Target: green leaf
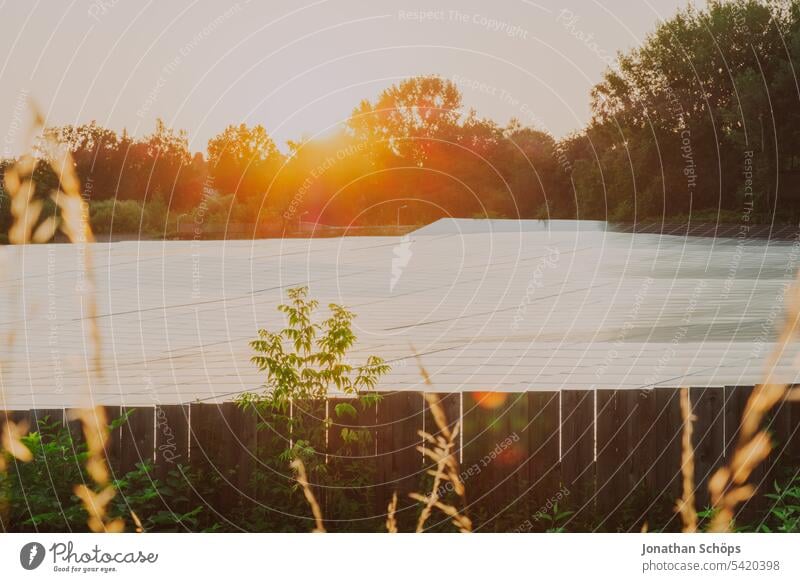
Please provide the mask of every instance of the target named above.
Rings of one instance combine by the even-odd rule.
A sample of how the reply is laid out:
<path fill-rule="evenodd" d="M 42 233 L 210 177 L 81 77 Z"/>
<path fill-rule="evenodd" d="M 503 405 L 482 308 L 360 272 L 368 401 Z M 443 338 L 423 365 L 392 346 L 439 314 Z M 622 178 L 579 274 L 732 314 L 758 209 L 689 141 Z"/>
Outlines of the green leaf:
<path fill-rule="evenodd" d="M 340 403 L 335 406 L 335 412 L 337 417 L 341 418 L 346 415 L 351 417 L 355 419 L 357 417 L 358 413 L 355 407 L 348 403 Z"/>

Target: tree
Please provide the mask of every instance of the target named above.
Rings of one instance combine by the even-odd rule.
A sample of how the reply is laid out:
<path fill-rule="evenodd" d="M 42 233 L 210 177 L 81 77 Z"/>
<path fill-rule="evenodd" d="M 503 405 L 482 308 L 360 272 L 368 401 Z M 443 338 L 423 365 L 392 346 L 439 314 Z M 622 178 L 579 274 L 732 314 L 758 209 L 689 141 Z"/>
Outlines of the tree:
<path fill-rule="evenodd" d="M 383 91 L 374 104 L 364 100 L 353 112 L 348 125 L 357 138 L 368 143 L 376 154 L 389 152 L 415 165 L 423 165 L 431 149 L 435 147 L 435 141 L 449 138 L 461 115 L 461 96 L 454 82 L 435 76 L 422 76 L 408 79 Z"/>
<path fill-rule="evenodd" d="M 503 131 L 502 138 L 492 159 L 504 178 L 506 188 L 511 195 L 506 205 L 514 204 L 505 211 L 505 216 L 528 218 L 544 215 L 549 218 L 562 217 L 561 207 L 556 202 L 565 196 L 568 188 L 568 181 L 566 175 L 558 162 L 558 153 L 555 141 L 551 135 L 535 128 L 522 126 L 513 120 Z"/>
<path fill-rule="evenodd" d="M 342 423 L 358 415 L 358 410 L 376 405 L 380 398 L 374 388 L 390 368 L 380 357 L 368 356 L 360 367 L 349 362 L 349 353 L 357 341 L 352 329 L 354 314 L 340 305 L 330 304 L 328 318 L 319 323 L 313 320 L 319 302 L 308 298 L 308 288 L 301 287 L 288 290 L 289 302 L 277 308 L 285 315 L 287 324 L 281 331 L 258 330 L 258 338 L 250 343 L 255 353 L 251 360 L 266 375 L 262 392 L 242 394 L 238 400 L 240 406 L 256 414 L 258 419 L 259 442 L 267 442 L 274 456 L 265 461 L 274 474 L 287 476 L 276 483 L 257 483 L 261 499 L 267 498 L 283 510 L 303 511 L 304 503 L 297 496 L 288 472 L 290 462 L 295 459 L 302 460 L 316 484 L 331 486 L 326 495 L 328 507 L 352 515 L 355 507 L 370 507 L 371 488 L 365 487 L 374 473 L 374 463 L 366 461 L 372 441 L 369 429 L 340 428 L 335 449 L 326 446 L 325 432 L 335 422 Z M 352 402 L 339 402 L 326 413 L 326 401 L 334 391 L 352 397 Z"/>
<path fill-rule="evenodd" d="M 352 330 L 353 313 L 340 305 L 329 304 L 330 316 L 321 323 L 314 322 L 312 317 L 318 306 L 318 301 L 307 299 L 308 288 L 302 287 L 288 290 L 289 303 L 280 305 L 277 309 L 286 316 L 288 326 L 276 333 L 260 328 L 257 339 L 250 344 L 256 353 L 251 359 L 266 376 L 265 389 L 261 394 L 247 393 L 240 398 L 241 402 L 262 404 L 286 412 L 292 400 L 324 400 L 333 390 L 347 395 L 367 398 L 374 402 L 374 389 L 381 377 L 389 371 L 389 366 L 378 356 L 367 356 L 364 365 L 355 367 L 348 362 L 347 355 L 356 342 L 356 337 Z"/>
<path fill-rule="evenodd" d="M 199 202 L 205 173 L 205 163 L 190 155 L 186 131 L 177 131 L 167 127 L 163 120 L 158 119 L 153 133 L 140 139 L 133 139 L 124 131 L 120 134 L 99 125 L 94 121 L 84 125 L 53 127 L 45 130 L 45 140 L 49 138 L 63 145 L 71 152 L 85 196 L 91 201 L 112 200 L 136 200 L 142 202 L 156 202 L 180 210 L 190 208 Z"/>
<path fill-rule="evenodd" d="M 593 119 L 583 135 L 592 152 L 575 160 L 575 184 L 581 184 L 578 204 L 595 212 L 606 206 L 606 216 L 626 219 L 683 215 L 700 211 L 750 213 L 768 221 L 780 206 L 781 217 L 800 216 L 795 203 L 800 159 L 795 155 L 800 120 L 793 62 L 800 56 L 800 3 L 745 0 L 727 2 L 710 2 L 704 10 L 688 7 L 658 26 L 640 47 L 620 57 L 617 64 L 592 91 Z M 751 196 L 745 191 L 743 175 L 751 163 L 754 188 Z"/>
<path fill-rule="evenodd" d="M 530 218 L 547 211 L 547 200 L 567 199 L 568 179 L 559 167 L 556 143 L 552 136 L 535 128 L 524 127 L 516 120 L 504 128 L 491 120 L 479 117 L 475 111 L 463 112 L 460 92 L 453 83 L 435 76 L 409 78 L 383 91 L 375 102 L 363 101 L 351 116 L 347 127 L 355 143 L 363 147 L 369 162 L 364 176 L 357 181 L 364 194 L 350 210 L 351 215 L 369 208 L 370 219 L 385 224 L 394 221 L 398 209 L 405 206 L 404 217 L 417 222 L 431 221 L 444 216 Z"/>
<path fill-rule="evenodd" d="M 84 185 L 85 195 L 91 200 L 113 199 L 119 196 L 120 180 L 125 154 L 118 136 L 114 131 L 100 126 L 94 120 L 90 123 L 76 126 L 69 125 L 58 127 L 48 128 L 46 132 L 51 140 L 64 145 L 72 154 L 80 182 Z"/>
<path fill-rule="evenodd" d="M 202 192 L 193 176 L 192 169 L 192 156 L 189 150 L 187 133 L 182 130 L 178 131 L 167 127 L 163 120 L 157 118 L 155 131 L 143 140 L 139 149 L 142 178 L 146 176 L 146 183 L 142 185 L 147 203 L 158 204 L 165 201 L 167 209 L 186 210 L 196 205 L 200 200 Z"/>
<path fill-rule="evenodd" d="M 252 127 L 241 124 L 237 126 L 230 125 L 220 134 L 209 140 L 207 148 L 209 166 L 216 188 L 225 193 L 233 193 L 245 200 L 265 195 L 275 174 L 283 161 L 281 154 L 263 126 L 259 125 Z"/>

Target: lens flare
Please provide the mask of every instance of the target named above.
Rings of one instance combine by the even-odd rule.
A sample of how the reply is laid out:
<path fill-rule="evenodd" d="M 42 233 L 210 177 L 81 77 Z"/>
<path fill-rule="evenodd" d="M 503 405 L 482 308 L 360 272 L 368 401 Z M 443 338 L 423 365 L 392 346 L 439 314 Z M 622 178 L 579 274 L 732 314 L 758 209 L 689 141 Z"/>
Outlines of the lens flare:
<path fill-rule="evenodd" d="M 508 395 L 502 392 L 473 392 L 472 396 L 478 406 L 487 409 L 495 409 L 500 407 L 506 402 Z"/>

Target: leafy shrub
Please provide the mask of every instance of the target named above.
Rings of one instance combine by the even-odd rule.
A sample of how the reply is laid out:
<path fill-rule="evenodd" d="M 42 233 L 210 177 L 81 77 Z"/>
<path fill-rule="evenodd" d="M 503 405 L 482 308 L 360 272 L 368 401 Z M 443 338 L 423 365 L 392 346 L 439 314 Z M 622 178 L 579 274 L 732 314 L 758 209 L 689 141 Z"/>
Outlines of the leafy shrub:
<path fill-rule="evenodd" d="M 774 486 L 774 493 L 765 495 L 771 502 L 769 520 L 759 527 L 759 531 L 789 533 L 800 533 L 800 477 L 795 475 L 783 486 L 776 482 Z"/>
<path fill-rule="evenodd" d="M 27 463 L 9 463 L 9 471 L 0 474 L 0 499 L 5 510 L 2 516 L 2 526 L 7 531 L 65 532 L 87 532 L 87 516 L 79 500 L 73 493 L 74 485 L 90 481 L 85 466 L 88 455 L 85 443 L 76 441 L 68 428 L 59 423 L 49 424 L 45 419 L 39 423 L 39 431 L 27 434 L 21 440 L 33 455 L 33 460 Z M 169 473 L 163 482 L 152 477 L 152 467 L 146 462 L 112 481 L 117 492 L 108 509 L 111 515 L 124 517 L 128 532 L 136 529 L 130 512 L 135 512 L 141 521 L 144 531 L 198 531 L 217 528 L 213 522 L 204 521 L 203 506 L 198 506 L 183 512 L 175 512 L 176 507 L 191 507 L 191 488 L 188 483 L 201 481 L 188 477 L 186 468 L 180 467 Z M 112 422 L 112 429 L 120 426 L 127 418 L 122 418 Z"/>
<path fill-rule="evenodd" d="M 611 214 L 610 219 L 613 222 L 624 222 L 632 220 L 634 217 L 634 206 L 632 201 L 628 199 L 624 199 L 616 206 Z"/>
<path fill-rule="evenodd" d="M 143 232 L 152 235 L 161 235 L 167 230 L 167 226 L 169 219 L 169 210 L 162 196 L 155 196 L 143 202 Z"/>
<path fill-rule="evenodd" d="M 140 232 L 142 224 L 142 208 L 139 202 L 132 200 L 104 200 L 90 203 L 90 222 L 93 231 L 97 233 L 121 233 L 128 234 Z"/>
<path fill-rule="evenodd" d="M 356 341 L 352 328 L 353 313 L 339 305 L 329 304 L 330 316 L 319 324 L 312 319 L 319 302 L 307 299 L 307 287 L 288 290 L 289 303 L 277 307 L 286 316 L 287 328 L 274 332 L 262 329 L 250 344 L 256 353 L 251 359 L 267 377 L 261 393 L 247 393 L 239 396 L 239 404 L 259 415 L 258 429 L 267 436 L 269 450 L 262 458 L 268 458 L 268 476 L 256 475 L 256 486 L 269 501 L 271 507 L 291 508 L 292 515 L 303 515 L 307 510 L 301 495 L 297 495 L 294 479 L 288 475 L 288 464 L 295 458 L 302 460 L 316 485 L 324 489 L 325 504 L 332 514 L 354 516 L 363 508 L 371 506 L 371 489 L 366 486 L 373 482 L 374 464 L 368 461 L 372 438 L 370 430 L 341 428 L 336 449 L 325 451 L 325 433 L 335 419 L 343 421 L 358 414 L 357 406 L 364 409 L 377 403 L 379 396 L 374 390 L 381 377 L 389 371 L 389 366 L 378 356 L 368 356 L 362 366 L 353 366 L 346 357 Z M 333 390 L 353 397 L 353 404 L 341 403 L 326 414 L 325 400 Z M 351 522 L 354 528 L 362 530 L 367 526 L 358 520 Z M 308 530 L 308 525 L 297 525 L 302 529 Z M 269 473 L 280 477 L 270 479 Z"/>

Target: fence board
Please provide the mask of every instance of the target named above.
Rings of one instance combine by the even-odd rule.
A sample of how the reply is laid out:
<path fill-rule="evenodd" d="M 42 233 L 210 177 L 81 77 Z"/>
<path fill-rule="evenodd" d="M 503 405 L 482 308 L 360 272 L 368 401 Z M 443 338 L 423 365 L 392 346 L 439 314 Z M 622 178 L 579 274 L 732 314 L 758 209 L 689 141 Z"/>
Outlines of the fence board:
<path fill-rule="evenodd" d="M 86 442 L 83 425 L 79 415 L 85 411 L 84 409 L 71 408 L 63 410 L 63 421 L 69 432 L 73 442 L 73 447 L 77 451 L 81 445 Z M 111 467 L 115 473 L 120 470 L 118 461 L 120 452 L 119 447 L 119 431 L 110 431 L 109 438 L 105 448 L 104 454 Z M 119 406 L 103 406 L 107 425 L 109 425 L 115 420 L 119 418 L 121 409 Z M 41 418 L 46 414 L 42 412 L 31 411 L 30 415 L 39 414 Z M 89 409 L 87 414 L 94 415 L 94 409 Z"/>
<path fill-rule="evenodd" d="M 782 465 L 796 467 L 800 466 L 800 401 L 792 400 L 784 400 L 779 405 L 772 424 L 770 428 L 773 434 L 773 440 L 776 447 L 776 454 Z"/>
<path fill-rule="evenodd" d="M 574 390 L 563 390 L 561 394 L 561 468 L 562 482 L 568 497 L 561 505 L 573 512 L 568 521 L 573 527 L 591 521 L 594 513 L 595 473 L 594 447 L 595 443 L 595 412 L 594 391 Z"/>
<path fill-rule="evenodd" d="M 730 462 L 739 440 L 741 421 L 748 401 L 753 391 L 754 386 L 725 386 L 725 463 Z M 739 506 L 736 512 L 735 519 L 739 521 L 750 521 L 754 519 L 759 508 L 766 505 L 763 497 L 767 467 L 764 463 L 755 468 L 751 475 L 750 481 L 758 488 L 755 497 Z"/>
<path fill-rule="evenodd" d="M 627 391 L 627 396 L 631 399 L 632 415 L 628 421 L 631 452 L 629 461 L 631 470 L 629 481 L 631 490 L 624 506 L 630 507 L 630 513 L 623 511 L 623 519 L 627 525 L 627 531 L 641 531 L 644 524 L 659 523 L 652 519 L 656 513 L 660 495 L 657 487 L 656 462 L 658 455 L 656 427 L 659 411 L 654 389 Z"/>
<path fill-rule="evenodd" d="M 326 420 L 328 415 L 327 408 L 327 401 L 323 399 L 293 401 L 292 410 L 292 421 L 291 434 L 293 442 L 303 439 L 310 444 L 314 451 L 313 457 L 305 460 L 309 484 L 324 514 L 331 515 L 326 506 L 327 496 L 325 490 L 324 476 L 313 470 L 313 466 L 318 463 L 323 466 L 326 462 L 327 439 Z M 294 481 L 294 474 L 288 470 L 288 477 Z M 309 519 L 309 529 L 313 528 Z"/>
<path fill-rule="evenodd" d="M 254 494 L 254 485 L 251 479 L 257 460 L 257 422 L 256 415 L 249 409 L 244 409 L 236 404 L 229 402 L 224 404 L 224 415 L 231 433 L 232 448 L 229 452 L 229 466 L 235 473 L 230 479 L 232 487 L 236 489 L 237 494 L 242 502 L 252 502 Z"/>
<path fill-rule="evenodd" d="M 378 475 L 377 515 L 384 515 L 393 492 L 397 492 L 398 498 L 397 518 L 401 531 L 413 531 L 418 513 L 418 503 L 408 498 L 409 492 L 420 491 L 423 481 L 422 456 L 415 448 L 421 444 L 421 438 L 418 433 L 423 427 L 423 398 L 420 392 L 403 392 L 386 393 L 378 405 L 377 455 Z"/>
<path fill-rule="evenodd" d="M 693 437 L 695 465 L 695 496 L 697 509 L 701 510 L 709 506 L 710 500 L 708 489 L 708 481 L 715 470 L 723 464 L 724 460 L 725 440 L 725 389 L 720 387 L 708 387 L 706 388 L 690 388 L 690 400 L 694 417 Z"/>
<path fill-rule="evenodd" d="M 636 482 L 633 478 L 633 451 L 638 441 L 635 432 L 638 391 L 625 390 L 597 390 L 597 492 L 596 496 L 597 514 L 597 529 L 603 531 L 615 531 L 621 527 L 627 527 L 626 517 L 630 519 Z"/>
<path fill-rule="evenodd" d="M 297 433 L 292 435 L 293 440 L 300 438 L 308 440 L 318 456 L 316 460 L 324 463 L 327 448 L 326 433 L 323 428 L 328 416 L 326 400 L 300 400 L 294 402 L 292 407 L 293 429 Z"/>
<path fill-rule="evenodd" d="M 137 463 L 152 462 L 154 447 L 154 408 L 150 407 L 130 408 L 124 407 L 121 412 L 128 415 L 128 419 L 121 427 L 119 450 L 119 469 L 122 474 L 134 470 Z"/>
<path fill-rule="evenodd" d="M 455 430 L 457 424 L 460 425 L 459 432 L 453 443 L 452 454 L 459 463 L 459 471 L 462 481 L 467 478 L 460 463 L 461 455 L 461 430 L 463 426 L 461 411 L 461 393 L 435 393 L 439 400 L 439 404 L 445 416 L 447 426 L 450 431 Z M 438 426 L 434 418 L 428 398 L 429 394 L 423 394 L 423 430 L 436 438 L 441 437 L 445 438 L 443 432 Z M 454 504 L 459 507 L 463 507 L 464 501 L 452 494 L 453 488 L 446 482 L 444 488 L 440 487 L 440 493 L 444 498 L 445 502 Z M 422 457 L 424 471 L 434 471 L 437 467 L 431 458 Z"/>
<path fill-rule="evenodd" d="M 364 409 L 356 398 L 337 397 L 328 399 L 328 414 L 330 419 L 326 452 L 329 460 L 333 458 L 354 459 L 373 458 L 375 454 L 377 423 L 377 407 L 376 403 Z M 359 447 L 354 442 L 349 442 L 342 435 L 342 431 L 359 431 L 368 442 L 362 442 Z M 336 413 L 339 404 L 350 405 L 356 412 L 352 415 L 346 412 L 340 415 Z"/>
<path fill-rule="evenodd" d="M 213 403 L 191 403 L 190 408 L 190 455 L 192 470 L 192 486 L 195 503 L 203 505 L 210 512 L 220 519 L 227 521 L 223 504 L 226 495 L 230 495 L 230 488 L 224 486 L 225 472 L 227 468 L 226 454 L 230 449 L 230 432 L 227 428 L 223 407 Z"/>
<path fill-rule="evenodd" d="M 29 428 L 32 426 L 32 415 L 31 410 L 24 409 L 20 410 L 10 410 L 5 412 L 4 415 L 6 419 L 18 424 L 23 423 L 27 423 Z"/>
<path fill-rule="evenodd" d="M 527 501 L 529 448 L 528 437 L 528 404 L 527 393 L 467 392 L 464 396 L 464 461 L 465 483 L 473 510 L 481 507 L 481 513 L 477 515 L 479 527 L 490 530 L 517 527 L 519 523 L 527 518 Z"/>
<path fill-rule="evenodd" d="M 171 471 L 177 470 L 179 465 L 189 465 L 189 405 L 162 405 L 155 408 L 155 448 L 154 475 L 163 482 Z"/>
<path fill-rule="evenodd" d="M 800 401 L 795 400 L 787 404 L 790 417 L 790 423 L 791 431 L 787 436 L 786 440 L 787 444 L 788 461 L 796 467 L 800 466 Z M 800 390 L 800 386 L 794 386 L 794 391 Z"/>
<path fill-rule="evenodd" d="M 463 424 L 461 421 L 461 392 L 452 392 L 448 393 L 437 393 L 440 405 L 447 421 L 447 427 L 451 430 L 455 429 L 456 424 Z M 435 437 L 444 436 L 433 418 L 430 405 L 424 393 L 422 404 L 423 409 L 422 422 L 422 429 L 428 433 Z M 453 453 L 459 460 L 461 457 L 461 437 L 459 436 L 454 443 Z M 424 459 L 425 466 L 430 468 L 430 459 Z"/>
<path fill-rule="evenodd" d="M 528 439 L 529 460 L 528 469 L 528 502 L 530 527 L 535 531 L 547 529 L 547 522 L 541 519 L 540 514 L 549 512 L 549 507 L 562 491 L 561 486 L 560 457 L 560 392 L 540 392 L 527 392 L 529 418 Z"/>
<path fill-rule="evenodd" d="M 164 509 L 177 517 L 190 509 L 186 499 L 178 496 L 177 491 L 187 485 L 187 481 L 181 472 L 181 467 L 189 467 L 189 405 L 161 405 L 154 408 L 154 463 L 153 476 L 162 484 L 170 484 L 175 493 L 169 496 L 165 496 L 160 499 Z"/>
<path fill-rule="evenodd" d="M 766 515 L 774 502 L 763 495 L 774 492 L 776 483 L 783 485 L 786 481 L 794 476 L 800 463 L 800 402 L 785 399 L 780 402 L 766 415 L 765 428 L 770 434 L 772 443 L 772 449 L 766 461 L 754 470 L 750 480 L 758 489 L 756 496 L 745 504 L 745 509 L 753 505 L 752 513 L 758 516 Z"/>
<path fill-rule="evenodd" d="M 444 413 L 447 420 L 447 425 L 450 430 L 454 429 L 457 423 L 461 423 L 461 393 L 436 393 L 439 398 L 439 403 Z M 431 412 L 429 403 L 425 399 L 423 402 L 424 411 L 423 420 L 423 430 L 436 437 L 442 434 L 435 421 Z M 460 437 L 456 439 L 454 452 L 460 459 L 460 444 L 461 440 Z"/>
<path fill-rule="evenodd" d="M 746 403 L 752 392 L 754 386 L 726 386 L 724 406 L 725 410 L 725 460 L 730 461 L 733 452 L 736 447 L 739 434 L 741 419 Z"/>
<path fill-rule="evenodd" d="M 242 444 L 255 437 L 255 418 L 244 416 L 236 404 L 232 402 L 218 403 L 218 414 L 212 417 L 214 422 L 219 425 L 215 432 L 219 437 L 219 442 L 208 451 L 211 456 L 210 462 L 217 479 L 216 502 L 218 511 L 233 523 L 238 521 L 234 512 L 247 504 L 247 498 L 242 489 L 242 484 L 248 484 L 249 472 L 246 476 L 240 464 L 248 458 L 252 458 L 247 447 Z"/>
<path fill-rule="evenodd" d="M 332 487 L 326 488 L 324 497 L 327 511 L 332 514 L 344 514 L 350 516 L 352 521 L 339 524 L 339 530 L 355 529 L 357 531 L 377 531 L 385 519 L 385 510 L 376 512 L 376 483 L 377 403 L 365 407 L 355 398 L 336 397 L 328 399 L 328 413 L 330 420 L 328 431 L 327 454 L 327 479 Z M 348 412 L 337 414 L 338 405 L 346 405 Z"/>
<path fill-rule="evenodd" d="M 661 523 L 666 531 L 680 531 L 680 520 L 674 511 L 675 504 L 681 495 L 682 471 L 682 418 L 680 408 L 680 388 L 657 388 L 655 391 L 657 415 L 655 423 L 655 432 L 656 448 L 659 452 L 656 460 L 654 489 L 660 497 L 658 504 L 660 508 L 655 519 L 649 523 L 651 527 Z"/>
<path fill-rule="evenodd" d="M 113 476 L 123 477 L 120 464 L 121 458 L 121 447 L 123 426 L 111 427 L 115 422 L 119 421 L 123 413 L 122 407 L 118 406 L 105 406 L 106 417 L 109 425 L 109 434 L 105 449 L 106 460 Z M 152 442 L 150 447 L 152 451 Z M 147 407 L 148 411 L 151 408 Z"/>
<path fill-rule="evenodd" d="M 286 495 L 295 484 L 295 479 L 287 461 L 282 460 L 282 454 L 289 449 L 292 438 L 288 421 L 288 409 L 285 413 L 262 406 L 244 411 L 255 417 L 256 427 L 256 441 L 257 453 L 254 462 L 258 470 L 252 481 L 256 503 L 256 511 L 261 514 L 262 518 L 269 521 L 299 523 L 303 530 L 310 530 L 311 528 L 305 519 L 287 519 L 286 512 L 301 516 L 299 506 L 290 505 Z M 307 509 L 307 505 L 302 507 L 303 517 Z M 301 498 L 300 502 L 305 503 Z"/>
<path fill-rule="evenodd" d="M 80 412 L 80 409 L 70 408 L 66 408 L 64 411 L 64 417 L 66 425 L 76 447 L 80 444 L 85 442 L 85 438 L 83 432 L 83 427 L 81 422 L 76 415 Z"/>

